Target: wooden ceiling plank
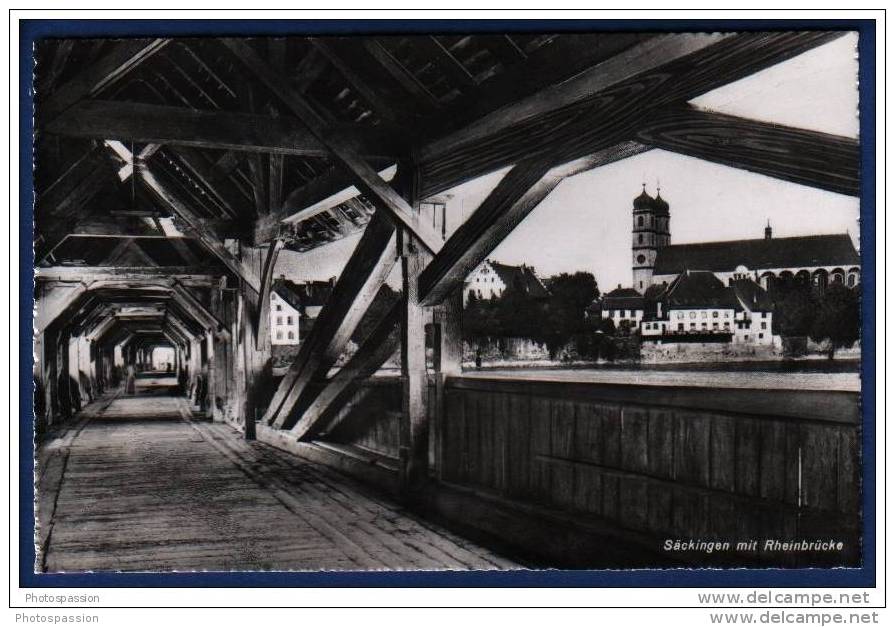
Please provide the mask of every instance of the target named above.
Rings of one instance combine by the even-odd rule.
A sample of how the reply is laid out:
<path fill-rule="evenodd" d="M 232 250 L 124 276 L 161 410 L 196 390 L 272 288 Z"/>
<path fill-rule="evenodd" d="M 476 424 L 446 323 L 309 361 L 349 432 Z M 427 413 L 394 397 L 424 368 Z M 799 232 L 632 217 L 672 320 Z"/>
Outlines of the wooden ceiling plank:
<path fill-rule="evenodd" d="M 428 252 L 436 252 L 441 244 L 440 236 L 427 224 L 420 220 L 419 216 L 395 190 L 381 178 L 374 168 L 358 154 L 341 138 L 332 134 L 328 124 L 306 101 L 301 95 L 284 85 L 277 75 L 264 63 L 252 49 L 243 42 L 225 39 L 225 45 L 300 119 L 317 138 L 329 148 L 333 156 L 353 177 L 356 186 L 377 208 L 408 229 Z"/>
<path fill-rule="evenodd" d="M 857 197 L 860 191 L 860 155 L 859 140 L 700 110 L 690 104 L 660 111 L 640 128 L 636 138 L 643 143 L 666 150 L 804 185 Z"/>
<path fill-rule="evenodd" d="M 330 150 L 312 135 L 302 123 L 291 118 L 255 114 L 197 110 L 184 107 L 110 101 L 94 100 L 79 103 L 44 127 L 47 133 L 56 135 L 126 140 L 135 142 L 190 146 L 200 148 L 286 154 L 299 156 L 328 157 Z M 380 130 L 350 125 L 340 125 L 334 130 L 352 149 L 369 158 L 394 158 L 394 141 Z"/>
<path fill-rule="evenodd" d="M 38 105 L 38 115 L 46 121 L 50 121 L 74 104 L 97 93 L 107 86 L 115 82 L 163 48 L 170 41 L 166 39 L 126 39 L 117 43 L 113 50 L 96 62 L 89 65 L 80 73 L 67 83 L 50 93 L 46 101 Z"/>

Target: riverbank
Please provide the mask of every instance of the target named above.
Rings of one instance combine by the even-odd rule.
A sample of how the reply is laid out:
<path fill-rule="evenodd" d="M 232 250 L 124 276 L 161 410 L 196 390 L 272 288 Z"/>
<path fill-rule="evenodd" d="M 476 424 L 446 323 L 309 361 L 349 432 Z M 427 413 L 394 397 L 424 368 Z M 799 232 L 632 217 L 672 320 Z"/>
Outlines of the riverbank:
<path fill-rule="evenodd" d="M 604 367 L 591 368 L 537 368 L 485 369 L 464 371 L 464 377 L 544 381 L 685 387 L 759 389 L 814 390 L 861 392 L 860 374 L 857 368 L 848 371 L 804 370 L 744 369 L 711 370 L 704 368 L 653 368 L 648 366 L 634 367 Z"/>
<path fill-rule="evenodd" d="M 815 354 L 798 357 L 770 356 L 756 356 L 749 358 L 742 356 L 737 358 L 712 360 L 700 359 L 667 361 L 625 360 L 610 361 L 604 360 L 485 360 L 478 368 L 472 360 L 464 360 L 463 365 L 464 371 L 510 370 L 567 370 L 615 368 L 620 369 L 677 369 L 722 371 L 726 369 L 745 370 L 751 369 L 760 370 L 767 369 L 781 371 L 851 371 L 858 372 L 860 368 L 860 352 L 846 354 L 845 351 L 831 360 L 827 355 Z"/>

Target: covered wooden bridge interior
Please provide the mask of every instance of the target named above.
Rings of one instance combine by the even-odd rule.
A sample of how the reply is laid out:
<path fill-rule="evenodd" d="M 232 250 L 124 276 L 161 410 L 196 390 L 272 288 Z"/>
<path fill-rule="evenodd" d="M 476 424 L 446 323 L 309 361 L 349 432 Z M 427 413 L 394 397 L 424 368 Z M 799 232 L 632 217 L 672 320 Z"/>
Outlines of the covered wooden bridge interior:
<path fill-rule="evenodd" d="M 41 41 L 35 52 L 35 404 L 37 431 L 52 443 L 98 404 L 128 396 L 128 370 L 148 371 L 154 347 L 173 348 L 172 389 L 185 397 L 192 416 L 231 426 L 244 436 L 373 482 L 402 502 L 488 540 L 495 538 L 553 564 L 641 564 L 657 558 L 653 537 L 695 529 L 708 536 L 813 531 L 852 534 L 857 527 L 858 402 L 850 395 L 820 392 L 774 403 L 755 395 L 680 393 L 672 397 L 593 387 L 572 390 L 467 380 L 461 375 L 461 293 L 463 280 L 564 178 L 657 148 L 855 197 L 859 193 L 857 140 L 697 109 L 689 101 L 840 37 L 837 31 L 507 34 L 231 38 L 67 39 Z M 282 250 L 304 253 L 362 231 L 329 299 L 284 377 L 272 377 L 269 318 L 271 286 Z M 426 199 L 505 167 L 509 172 L 451 234 L 436 229 L 419 212 Z M 403 289 L 347 361 L 339 361 L 363 316 L 397 265 Z M 400 351 L 400 379 L 371 377 L 395 351 Z"/>

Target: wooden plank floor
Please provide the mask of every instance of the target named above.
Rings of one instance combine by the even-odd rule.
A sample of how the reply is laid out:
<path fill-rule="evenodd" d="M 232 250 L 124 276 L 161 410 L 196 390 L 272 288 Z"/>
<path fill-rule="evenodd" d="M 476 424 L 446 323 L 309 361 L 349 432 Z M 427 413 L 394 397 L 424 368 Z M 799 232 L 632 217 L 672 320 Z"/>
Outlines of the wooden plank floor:
<path fill-rule="evenodd" d="M 141 571 L 499 569 L 517 568 L 514 563 L 406 512 L 401 507 L 376 496 L 336 472 L 257 442 L 247 442 L 230 426 L 193 420 L 182 399 L 156 394 L 100 400 L 87 407 L 69 429 L 50 440 L 38 451 L 39 558 L 35 568 L 48 572 L 101 571 Z"/>

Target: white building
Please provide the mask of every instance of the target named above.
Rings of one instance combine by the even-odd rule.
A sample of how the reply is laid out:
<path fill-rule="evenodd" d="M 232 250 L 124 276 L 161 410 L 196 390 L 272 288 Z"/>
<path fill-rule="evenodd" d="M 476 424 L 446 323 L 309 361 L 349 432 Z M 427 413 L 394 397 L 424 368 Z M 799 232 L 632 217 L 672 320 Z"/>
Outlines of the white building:
<path fill-rule="evenodd" d="M 780 341 L 772 334 L 773 304 L 766 291 L 751 279 L 731 280 L 727 286 L 711 271 L 685 271 L 667 286 L 652 286 L 645 299 L 647 311 L 641 324 L 641 336 L 646 341 L 658 341 L 731 342 L 735 344 L 770 345 Z"/>
<path fill-rule="evenodd" d="M 487 259 L 468 275 L 464 285 L 464 306 L 468 304 L 470 299 L 487 300 L 501 297 L 507 289 L 513 290 L 517 293 L 530 298 L 545 298 L 549 296 L 549 292 L 532 267 L 527 265 L 511 266 Z"/>
<path fill-rule="evenodd" d="M 272 345 L 297 345 L 300 340 L 300 310 L 285 299 L 285 294 L 281 295 L 283 291 L 281 287 L 279 291 L 271 291 L 270 300 L 270 340 Z"/>
<path fill-rule="evenodd" d="M 611 320 L 616 328 L 627 326 L 631 328 L 638 328 L 644 316 L 645 301 L 643 296 L 632 288 L 622 288 L 620 284 L 616 289 L 603 295 L 600 300 L 600 316 L 602 320 Z"/>
<path fill-rule="evenodd" d="M 271 345 L 297 345 L 310 330 L 330 295 L 335 281 L 334 277 L 328 281 L 309 281 L 301 283 L 292 282 L 281 275 L 271 285 L 270 330 Z"/>

